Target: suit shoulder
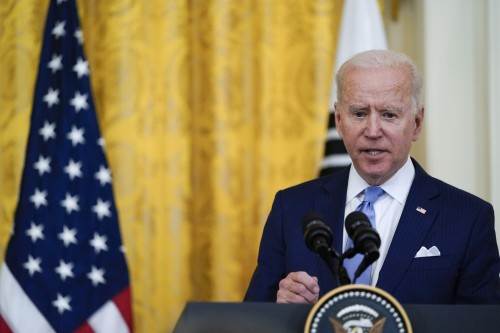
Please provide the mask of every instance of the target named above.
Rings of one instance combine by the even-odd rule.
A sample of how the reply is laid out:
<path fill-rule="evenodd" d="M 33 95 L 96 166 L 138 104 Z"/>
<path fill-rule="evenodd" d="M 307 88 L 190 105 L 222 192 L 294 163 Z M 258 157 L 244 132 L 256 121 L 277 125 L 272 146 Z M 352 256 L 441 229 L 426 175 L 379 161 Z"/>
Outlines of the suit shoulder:
<path fill-rule="evenodd" d="M 478 196 L 467 191 L 445 182 L 439 179 L 433 178 L 436 182 L 441 194 L 446 198 L 448 198 L 456 203 L 466 203 L 475 205 L 480 206 L 493 206 L 489 202 L 483 199 Z"/>
<path fill-rule="evenodd" d="M 430 175 L 419 165 L 417 161 L 412 158 L 415 169 L 415 177 L 414 182 L 420 184 L 419 189 L 425 188 L 429 191 L 428 194 L 432 197 L 441 196 L 454 202 L 456 207 L 457 204 L 465 203 L 482 206 L 492 206 L 490 203 L 476 195 L 448 183 L 440 179 L 434 177 Z"/>
<path fill-rule="evenodd" d="M 343 175 L 342 173 L 336 173 L 308 180 L 281 190 L 279 191 L 281 195 L 290 196 L 297 196 L 311 195 L 315 193 L 327 191 L 340 187 L 338 186 L 343 183 L 347 184 L 347 175 Z"/>

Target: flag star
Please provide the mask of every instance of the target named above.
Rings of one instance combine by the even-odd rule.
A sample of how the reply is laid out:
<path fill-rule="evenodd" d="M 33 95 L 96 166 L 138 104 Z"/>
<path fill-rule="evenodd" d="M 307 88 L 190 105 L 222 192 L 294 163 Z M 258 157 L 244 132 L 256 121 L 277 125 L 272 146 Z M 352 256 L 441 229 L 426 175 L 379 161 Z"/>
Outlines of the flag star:
<path fill-rule="evenodd" d="M 57 295 L 57 299 L 52 302 L 52 303 L 58 310 L 59 314 L 62 314 L 65 310 L 69 311 L 73 310 L 72 309 L 70 305 L 71 297 L 67 296 L 62 296 L 62 295 L 58 293 Z"/>
<path fill-rule="evenodd" d="M 107 251 L 108 249 L 107 244 L 106 246 L 107 237 L 103 235 L 102 236 L 96 233 L 94 233 L 94 235 L 93 239 L 90 240 L 90 244 L 94 249 L 96 253 L 100 253 L 101 249 L 103 251 Z"/>
<path fill-rule="evenodd" d="M 84 44 L 83 43 L 83 34 L 81 29 L 77 29 L 74 33 L 74 36 L 77 40 L 80 45 Z"/>
<path fill-rule="evenodd" d="M 74 71 L 77 73 L 78 78 L 80 78 L 85 75 L 87 75 L 89 74 L 89 70 L 88 61 L 86 61 L 80 57 L 79 57 L 76 64 L 74 65 L 73 70 Z"/>
<path fill-rule="evenodd" d="M 44 95 L 43 100 L 45 102 L 46 102 L 49 108 L 53 106 L 54 105 L 59 103 L 59 96 L 58 98 L 59 91 L 60 90 L 56 89 L 49 88 L 49 89 L 46 95 Z"/>
<path fill-rule="evenodd" d="M 34 244 L 38 239 L 44 239 L 43 229 L 43 225 L 42 224 L 36 225 L 35 223 L 31 222 L 31 226 L 30 227 L 26 232 L 26 233 L 31 239 Z"/>
<path fill-rule="evenodd" d="M 57 0 L 57 3 L 58 5 L 66 1 L 67 0 Z"/>
<path fill-rule="evenodd" d="M 58 234 L 58 238 L 62 240 L 65 246 L 67 247 L 71 244 L 77 244 L 76 233 L 76 229 L 70 229 L 66 226 L 64 226 L 62 232 Z"/>
<path fill-rule="evenodd" d="M 35 192 L 31 197 L 30 195 L 30 201 L 33 202 L 33 203 L 37 209 L 42 205 L 47 205 L 47 198 L 46 200 L 47 192 L 45 191 L 41 191 L 37 188 L 36 187 Z"/>
<path fill-rule="evenodd" d="M 107 183 L 111 183 L 111 174 L 109 169 L 102 165 L 100 165 L 100 167 L 99 171 L 95 173 L 95 177 L 98 181 L 99 180 L 101 186 L 103 186 Z"/>
<path fill-rule="evenodd" d="M 54 138 L 56 137 L 55 130 L 55 123 L 50 123 L 46 121 L 45 120 L 44 125 L 39 131 L 39 134 L 43 136 L 44 140 L 45 141 L 46 141 L 50 138 Z"/>
<path fill-rule="evenodd" d="M 99 197 L 96 205 L 92 206 L 92 211 L 96 213 L 100 221 L 103 218 L 104 216 L 109 217 L 111 216 L 110 207 L 110 202 L 108 201 L 102 201 Z"/>
<path fill-rule="evenodd" d="M 70 160 L 67 166 L 64 167 L 64 172 L 68 174 L 69 178 L 72 180 L 76 177 L 82 177 L 81 166 L 81 162 L 76 162 L 71 159 Z"/>
<path fill-rule="evenodd" d="M 65 21 L 58 21 L 55 26 L 52 30 L 52 33 L 55 37 L 57 39 L 60 37 L 64 36 L 66 33 L 64 26 L 65 26 Z"/>
<path fill-rule="evenodd" d="M 94 266 L 92 266 L 91 270 L 92 271 L 87 274 L 87 277 L 91 280 L 93 285 L 96 286 L 100 283 L 103 284 L 105 284 L 104 273 L 105 273 L 104 269 L 99 269 Z"/>
<path fill-rule="evenodd" d="M 59 70 L 61 70 L 63 66 L 62 63 L 62 55 L 58 55 L 54 54 L 52 57 L 52 60 L 48 63 L 47 67 L 51 69 L 52 71 L 52 73 L 54 73 Z"/>
<path fill-rule="evenodd" d="M 60 262 L 59 266 L 55 268 L 56 273 L 58 273 L 63 281 L 68 277 L 74 277 L 73 271 L 72 270 L 74 266 L 72 263 L 65 263 L 64 261 L 60 260 Z"/>
<path fill-rule="evenodd" d="M 87 98 L 87 94 L 79 94 L 81 93 L 77 91 L 75 94 L 75 95 L 70 101 L 70 105 L 71 105 L 75 107 L 75 111 L 78 112 L 82 109 L 87 109 L 88 107 Z"/>
<path fill-rule="evenodd" d="M 97 143 L 101 148 L 102 149 L 104 150 L 105 146 L 105 142 L 104 138 L 100 137 L 97 142 Z"/>
<path fill-rule="evenodd" d="M 23 265 L 29 272 L 30 276 L 33 276 L 35 272 L 42 272 L 42 270 L 40 266 L 41 262 L 41 259 L 39 258 L 33 258 L 30 254 L 28 257 L 28 261 L 23 264 Z"/>
<path fill-rule="evenodd" d="M 73 125 L 70 133 L 68 133 L 67 138 L 71 141 L 73 146 L 75 146 L 80 143 L 81 144 L 82 144 L 86 141 L 85 140 L 83 135 L 84 129 L 82 128 L 79 129 L 74 126 Z"/>
<path fill-rule="evenodd" d="M 61 201 L 61 207 L 62 205 L 65 209 L 66 207 L 66 211 L 69 215 L 73 210 L 75 211 L 79 211 L 79 207 L 78 202 L 79 198 L 77 195 L 73 196 L 72 196 L 68 193 L 66 193 L 66 195 L 65 199 Z"/>
<path fill-rule="evenodd" d="M 37 171 L 38 170 L 39 175 L 42 176 L 45 172 L 49 173 L 51 170 L 50 164 L 51 160 L 50 157 L 45 158 L 44 156 L 40 155 L 38 160 L 35 164 L 34 162 L 34 167 Z"/>

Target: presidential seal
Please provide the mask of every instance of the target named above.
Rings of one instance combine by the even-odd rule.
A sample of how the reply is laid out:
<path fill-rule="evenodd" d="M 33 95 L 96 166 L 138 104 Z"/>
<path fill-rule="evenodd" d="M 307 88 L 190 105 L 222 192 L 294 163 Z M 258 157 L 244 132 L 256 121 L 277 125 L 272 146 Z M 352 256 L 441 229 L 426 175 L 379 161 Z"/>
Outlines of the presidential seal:
<path fill-rule="evenodd" d="M 397 300 L 386 292 L 378 288 L 364 285 L 347 285 L 335 289 L 323 296 L 316 304 L 309 313 L 306 323 L 304 333 L 412 333 L 412 329 L 407 314 Z"/>

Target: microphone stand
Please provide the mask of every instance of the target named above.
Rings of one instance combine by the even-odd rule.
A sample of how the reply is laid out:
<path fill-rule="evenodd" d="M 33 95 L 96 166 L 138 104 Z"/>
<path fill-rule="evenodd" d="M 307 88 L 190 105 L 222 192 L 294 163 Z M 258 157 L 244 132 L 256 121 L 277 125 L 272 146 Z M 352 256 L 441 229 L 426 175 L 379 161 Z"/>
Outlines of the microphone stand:
<path fill-rule="evenodd" d="M 319 255 L 327 265 L 336 280 L 337 284 L 341 285 L 340 284 L 339 279 L 339 269 L 340 257 L 338 253 L 336 251 L 329 247 L 320 247 L 317 252 Z"/>
<path fill-rule="evenodd" d="M 344 256 L 348 251 L 341 257 L 335 250 L 329 247 L 322 247 L 318 249 L 318 253 L 325 262 L 333 274 L 338 286 L 343 286 L 351 283 L 347 272 L 343 264 Z M 354 249 L 350 249 L 353 253 L 349 258 L 351 258 L 355 253 Z"/>
<path fill-rule="evenodd" d="M 367 268 L 370 265 L 374 262 L 379 258 L 379 251 L 365 253 L 362 261 L 356 270 L 353 277 L 353 285 L 357 279 Z M 350 259 L 359 253 L 354 248 L 350 248 L 345 251 L 342 255 L 340 259 L 340 266 L 345 272 L 347 281 L 346 284 L 351 284 L 350 279 L 343 265 L 344 259 Z"/>
<path fill-rule="evenodd" d="M 345 259 L 350 259 L 356 255 L 357 253 L 355 249 L 353 248 L 349 248 L 349 249 L 345 251 L 342 255 L 340 259 L 340 264 L 339 262 L 340 269 L 343 275 L 341 279 L 342 284 L 340 285 L 346 285 L 351 284 L 351 281 L 346 269 L 345 268 L 343 263 Z M 356 276 L 354 279 L 353 283 L 355 283 Z"/>

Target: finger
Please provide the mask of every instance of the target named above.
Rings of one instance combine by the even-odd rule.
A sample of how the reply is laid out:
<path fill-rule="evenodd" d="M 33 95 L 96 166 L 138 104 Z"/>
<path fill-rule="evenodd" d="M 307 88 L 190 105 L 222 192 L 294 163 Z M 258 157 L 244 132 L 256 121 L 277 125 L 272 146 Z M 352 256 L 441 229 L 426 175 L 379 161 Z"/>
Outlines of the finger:
<path fill-rule="evenodd" d="M 301 304 L 305 304 L 310 303 L 301 295 L 299 295 L 284 289 L 280 289 L 277 293 L 277 298 L 276 302 L 279 303 L 288 303 Z"/>
<path fill-rule="evenodd" d="M 293 280 L 293 281 L 306 287 L 310 293 L 317 295 L 319 294 L 319 289 L 318 278 L 316 277 L 311 277 L 308 273 L 304 272 L 292 272 L 294 273 L 290 273 L 288 277 Z"/>
<path fill-rule="evenodd" d="M 289 297 L 291 297 L 296 301 L 301 298 L 305 300 L 308 303 L 314 303 L 317 298 L 319 293 L 319 288 L 313 288 L 312 292 L 308 287 L 301 283 L 297 283 L 295 282 L 289 285 L 288 284 L 287 290 L 289 293 Z"/>
<path fill-rule="evenodd" d="M 314 303 L 317 301 L 319 292 L 319 287 L 314 279 L 311 278 L 312 284 L 309 286 L 304 285 L 302 281 L 306 280 L 306 283 L 310 283 L 306 277 L 305 279 L 305 275 L 291 273 L 285 278 L 280 281 L 279 288 L 277 295 L 277 302 L 302 303 Z M 312 292 L 309 288 L 313 289 Z"/>

